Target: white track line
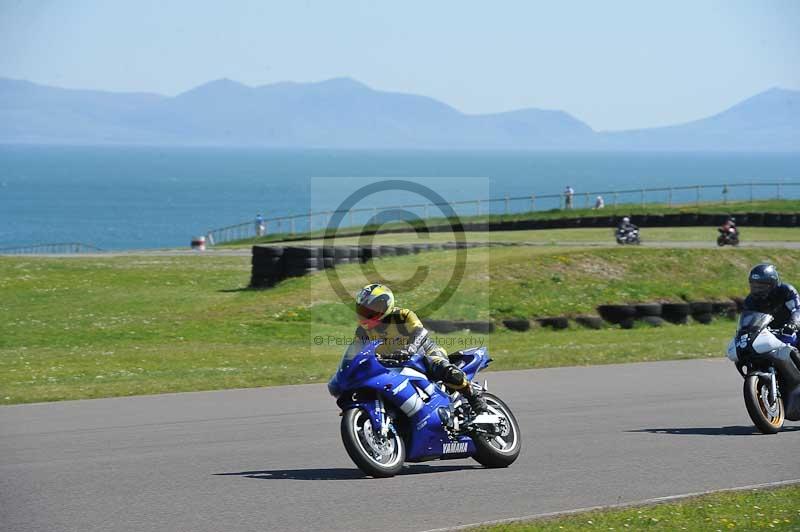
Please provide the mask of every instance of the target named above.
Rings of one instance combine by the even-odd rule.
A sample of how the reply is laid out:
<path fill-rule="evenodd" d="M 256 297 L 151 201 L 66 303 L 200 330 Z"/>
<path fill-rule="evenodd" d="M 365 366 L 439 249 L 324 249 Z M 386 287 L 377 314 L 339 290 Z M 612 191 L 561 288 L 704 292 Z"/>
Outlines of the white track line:
<path fill-rule="evenodd" d="M 448 527 L 428 530 L 423 532 L 446 532 L 513 523 L 568 516 L 600 510 L 604 511 L 622 509 L 659 504 L 688 499 L 710 494 L 743 491 L 767 488 L 774 488 L 800 484 L 800 479 L 787 480 L 730 488 L 708 490 L 699 492 L 659 497 L 624 503 L 589 507 L 560 511 L 535 514 L 518 517 L 460 525 L 455 527 Z"/>

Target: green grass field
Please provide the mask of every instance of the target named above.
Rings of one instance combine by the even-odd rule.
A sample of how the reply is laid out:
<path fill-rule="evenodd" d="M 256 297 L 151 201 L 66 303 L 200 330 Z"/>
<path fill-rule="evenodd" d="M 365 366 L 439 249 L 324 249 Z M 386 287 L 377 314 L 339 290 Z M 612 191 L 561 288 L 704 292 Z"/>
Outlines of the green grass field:
<path fill-rule="evenodd" d="M 472 529 L 483 532 L 571 532 L 593 530 L 601 531 L 640 530 L 673 531 L 726 530 L 776 530 L 793 531 L 800 530 L 800 487 L 792 486 L 778 489 L 720 493 L 669 503 L 616 510 L 587 512 L 565 517 L 528 522 L 512 523 Z"/>
<path fill-rule="evenodd" d="M 3 404 L 152 393 L 327 381 L 354 326 L 350 305 L 339 301 L 324 273 L 287 280 L 271 290 L 247 290 L 250 257 L 197 256 L 147 256 L 48 258 L 34 257 L 0 258 L 0 400 Z M 609 249 L 512 247 L 469 249 L 466 275 L 452 298 L 431 316 L 452 319 L 493 319 L 590 313 L 600 303 L 719 298 L 745 293 L 745 274 L 753 262 L 775 260 L 787 280 L 800 277 L 800 251 L 758 249 L 655 249 L 614 247 Z M 720 356 L 734 327 L 733 321 L 720 320 L 706 327 L 698 324 L 657 328 L 555 331 L 536 329 L 522 334 L 501 329 L 485 336 L 463 333 L 439 338 L 450 350 L 485 342 L 495 360 L 493 370 L 712 356 Z M 451 275 L 455 251 L 442 251 L 373 261 L 378 274 L 386 276 L 398 292 L 399 304 L 420 309 L 436 295 Z M 357 264 L 335 269 L 348 293 L 353 293 L 367 281 Z M 429 268 L 424 282 L 403 286 L 417 268 Z"/>

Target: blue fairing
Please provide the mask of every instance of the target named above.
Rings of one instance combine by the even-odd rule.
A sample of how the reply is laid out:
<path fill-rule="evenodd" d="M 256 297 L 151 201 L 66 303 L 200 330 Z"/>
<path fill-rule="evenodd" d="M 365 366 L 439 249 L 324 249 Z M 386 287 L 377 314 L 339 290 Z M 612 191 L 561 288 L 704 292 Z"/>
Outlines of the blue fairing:
<path fill-rule="evenodd" d="M 385 367 L 376 357 L 375 350 L 381 341 L 376 341 L 364 344 L 354 344 L 346 351 L 338 370 L 328 383 L 329 392 L 337 398 L 337 404 L 344 410 L 359 406 L 367 411 L 376 431 L 382 430 L 384 424 L 392 424 L 381 409 L 381 399 L 387 408 L 397 412 L 397 423 L 403 427 L 389 426 L 390 430 L 400 430 L 406 440 L 408 462 L 442 458 L 459 458 L 475 454 L 475 445 L 469 437 L 463 435 L 457 440 L 450 439 L 442 419 L 453 416 L 450 397 L 426 377 L 423 357 L 415 356 L 401 367 Z M 453 362 L 461 368 L 471 380 L 480 369 L 486 367 L 490 360 L 485 348 L 477 348 L 462 352 L 453 357 Z"/>

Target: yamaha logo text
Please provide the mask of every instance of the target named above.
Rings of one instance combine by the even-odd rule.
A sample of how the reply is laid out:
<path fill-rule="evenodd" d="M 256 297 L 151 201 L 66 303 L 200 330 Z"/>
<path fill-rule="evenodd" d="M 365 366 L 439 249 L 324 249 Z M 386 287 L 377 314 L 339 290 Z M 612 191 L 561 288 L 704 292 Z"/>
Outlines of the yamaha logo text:
<path fill-rule="evenodd" d="M 452 442 L 448 443 L 443 443 L 443 454 L 463 453 L 467 453 L 467 446 L 468 448 L 467 442 Z"/>

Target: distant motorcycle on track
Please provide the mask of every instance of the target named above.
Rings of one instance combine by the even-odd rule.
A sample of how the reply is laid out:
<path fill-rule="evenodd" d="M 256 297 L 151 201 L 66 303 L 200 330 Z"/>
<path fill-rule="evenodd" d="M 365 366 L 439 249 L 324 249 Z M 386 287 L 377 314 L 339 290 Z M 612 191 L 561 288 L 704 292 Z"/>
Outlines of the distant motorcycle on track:
<path fill-rule="evenodd" d="M 745 311 L 740 318 L 737 331 L 727 350 L 727 355 L 736 365 L 737 370 L 744 378 L 744 400 L 749 416 L 760 431 L 765 434 L 775 434 L 782 428 L 785 420 L 800 421 L 800 357 L 796 348 L 798 334 L 794 331 L 783 331 L 769 328 L 769 324 L 774 320 L 773 316 L 755 311 Z"/>
<path fill-rule="evenodd" d="M 491 468 L 506 467 L 513 463 L 520 453 L 521 441 L 519 426 L 512 412 L 502 400 L 472 381 L 470 385 L 482 392 L 488 406 L 488 412 L 476 415 L 461 394 L 426 378 L 423 358 L 418 353 L 401 362 L 382 361 L 375 355 L 381 340 L 369 342 L 355 341 L 345 352 L 337 371 L 327 385 L 342 411 L 341 436 L 348 455 L 365 474 L 375 477 L 391 477 L 401 471 L 404 462 L 456 459 L 471 457 L 483 465 Z M 450 355 L 450 361 L 462 369 L 470 381 L 491 361 L 485 347 L 464 350 Z"/>
<path fill-rule="evenodd" d="M 717 228 L 720 234 L 717 238 L 717 245 L 721 247 L 726 245 L 737 246 L 739 245 L 739 234 L 738 230 L 734 228 L 728 229 Z"/>
<path fill-rule="evenodd" d="M 624 244 L 639 245 L 641 242 L 640 237 L 638 229 L 615 229 L 615 237 L 618 244 L 626 245 Z"/>

